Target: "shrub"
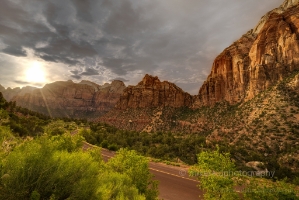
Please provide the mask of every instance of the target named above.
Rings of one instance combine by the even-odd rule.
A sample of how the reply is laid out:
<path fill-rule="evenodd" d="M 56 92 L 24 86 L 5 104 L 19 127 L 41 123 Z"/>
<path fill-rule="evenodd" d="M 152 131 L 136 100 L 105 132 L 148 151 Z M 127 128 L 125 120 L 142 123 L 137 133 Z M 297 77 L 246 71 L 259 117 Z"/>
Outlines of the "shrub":
<path fill-rule="evenodd" d="M 5 159 L 2 164 L 1 176 L 6 178 L 2 179 L 0 190 L 0 199 L 39 199 L 48 199 L 54 196 L 58 199 L 65 199 L 69 198 L 76 199 L 98 199 L 97 194 L 97 189 L 99 182 L 98 176 L 101 165 L 93 160 L 93 158 L 88 154 L 79 151 L 75 148 L 71 149 L 67 142 L 68 138 L 64 139 L 64 138 L 49 140 L 44 137 L 35 140 L 26 142 L 15 148 Z M 69 152 L 65 150 L 72 150 Z"/>
<path fill-rule="evenodd" d="M 145 195 L 147 200 L 154 200 L 158 195 L 157 182 L 153 181 L 151 173 L 149 172 L 148 165 L 148 160 L 144 157 L 140 156 L 134 151 L 130 151 L 126 149 L 121 149 L 117 152 L 116 156 L 110 159 L 107 164 L 110 169 L 119 173 L 127 175 L 132 181 L 132 182 L 136 187 L 140 193 Z"/>

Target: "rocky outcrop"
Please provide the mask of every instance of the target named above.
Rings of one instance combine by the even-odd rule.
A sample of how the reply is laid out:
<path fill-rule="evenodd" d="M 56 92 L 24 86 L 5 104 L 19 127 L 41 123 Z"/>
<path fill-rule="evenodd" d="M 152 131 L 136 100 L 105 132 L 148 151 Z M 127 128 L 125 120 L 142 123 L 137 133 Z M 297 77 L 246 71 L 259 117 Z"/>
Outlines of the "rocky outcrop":
<path fill-rule="evenodd" d="M 281 80 L 292 72 L 299 69 L 299 30 L 298 32 L 299 24 L 299 5 L 291 8 L 281 14 L 276 13 L 272 13 L 257 37 L 249 53 L 251 62 L 250 69 L 250 82 L 248 90 L 247 97 L 249 99 L 253 97 L 260 92 L 263 91 Z"/>
<path fill-rule="evenodd" d="M 238 102 L 244 98 L 249 81 L 249 74 L 248 70 L 250 65 L 249 51 L 255 39 L 255 35 L 250 31 L 229 47 L 222 52 L 215 60 L 213 64 L 212 70 L 210 74 L 207 79 L 202 86 L 199 91 L 199 98 L 197 102 L 200 105 L 212 105 L 218 102 L 226 100 L 232 103 Z"/>
<path fill-rule="evenodd" d="M 161 82 L 158 77 L 154 77 L 146 74 L 142 81 L 137 84 L 139 85 L 133 86 L 128 86 L 124 91 L 120 98 L 119 102 L 117 103 L 116 108 L 123 110 L 129 108 L 144 108 L 165 107 L 177 107 L 192 106 L 192 96 L 184 91 L 180 88 L 174 84 L 166 81 Z"/>
<path fill-rule="evenodd" d="M 46 84 L 43 88 L 34 90 L 23 95 L 17 95 L 12 98 L 12 100 L 17 102 L 17 105 L 39 112 L 55 117 L 63 117 L 86 118 L 94 118 L 102 115 L 114 107 L 123 91 L 126 87 L 122 81 L 114 81 L 110 84 L 106 84 L 103 86 L 98 85 L 89 81 L 83 81 L 79 83 L 75 83 L 71 81 L 60 81 L 49 84 Z"/>
<path fill-rule="evenodd" d="M 212 67 L 211 73 L 200 89 L 198 97 L 193 106 L 198 107 L 204 105 L 211 105 L 221 101 L 227 101 L 232 104 L 253 98 L 257 94 L 272 86 L 295 70 L 299 70 L 299 15 L 299 9 L 298 0 L 287 0 L 278 8 L 266 14 L 255 28 L 244 35 L 232 45 L 221 53 L 215 60 Z"/>

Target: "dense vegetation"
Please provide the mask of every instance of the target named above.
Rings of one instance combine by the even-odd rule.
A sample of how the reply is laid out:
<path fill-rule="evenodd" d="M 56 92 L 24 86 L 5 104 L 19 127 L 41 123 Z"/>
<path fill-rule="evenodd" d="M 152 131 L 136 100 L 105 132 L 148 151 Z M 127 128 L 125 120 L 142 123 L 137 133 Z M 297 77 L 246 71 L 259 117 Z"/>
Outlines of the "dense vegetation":
<path fill-rule="evenodd" d="M 200 181 L 200 188 L 205 191 L 204 196 L 204 200 L 235 200 L 239 199 L 250 200 L 258 200 L 262 199 L 277 200 L 298 200 L 298 190 L 295 189 L 294 185 L 289 184 L 284 181 L 275 181 L 275 182 L 259 178 L 255 176 L 250 177 L 237 170 L 234 162 L 232 162 L 229 153 L 220 153 L 219 149 L 209 152 L 201 152 L 198 156 L 198 163 L 189 170 L 189 175 L 197 177 Z"/>
<path fill-rule="evenodd" d="M 12 102 L 6 102 L 0 94 L 0 199 L 124 199 L 155 199 L 157 195 L 157 183 L 153 181 L 148 169 L 148 159 L 137 154 L 136 152 L 144 156 L 176 162 L 180 162 L 195 165 L 190 172 L 194 175 L 210 172 L 210 176 L 197 176 L 201 182 L 201 188 L 205 190 L 205 199 L 237 199 L 241 196 L 234 189 L 238 184 L 247 189 L 243 194 L 244 199 L 297 199 L 293 186 L 276 179 L 292 178 L 293 183 L 299 184 L 297 175 L 288 168 L 279 164 L 275 156 L 262 156 L 265 152 L 256 151 L 249 146 L 244 150 L 246 143 L 237 142 L 229 146 L 229 138 L 219 141 L 211 141 L 210 136 L 213 126 L 208 125 L 204 131 L 191 134 L 164 132 L 155 132 L 151 133 L 121 130 L 106 124 L 89 122 L 85 120 L 61 119 L 55 119 L 18 107 Z M 263 162 L 268 169 L 276 172 L 274 179 L 268 180 L 243 176 L 219 176 L 218 172 L 244 170 L 255 170 L 244 165 L 240 160 L 250 161 L 255 160 Z M 240 105 L 231 106 L 219 104 L 211 109 L 202 108 L 200 114 L 209 113 L 216 124 L 226 123 L 226 127 L 232 125 L 233 121 L 226 121 L 240 112 Z M 84 140 L 92 144 L 118 152 L 117 156 L 105 163 L 101 158 L 99 149 L 82 152 L 82 144 Z M 186 119 L 195 115 L 196 111 L 183 108 L 177 116 Z M 275 152 L 286 153 L 280 149 Z M 217 151 L 209 153 L 213 149 Z M 212 116 L 219 116 L 213 119 Z"/>
<path fill-rule="evenodd" d="M 125 199 L 129 200 L 134 199 L 138 200 L 143 199 L 151 200 L 156 199 L 158 194 L 157 187 L 157 182 L 153 181 L 148 166 L 148 159 L 137 154 L 136 152 L 125 149 L 120 149 L 115 156 L 107 162 L 103 161 L 99 149 L 84 151 L 82 149 L 84 138 L 79 133 L 70 135 L 81 126 L 86 126 L 80 121 L 76 121 L 52 119 L 38 114 L 22 108 L 16 107 L 14 103 L 8 103 L 2 98 L 0 92 L 0 194 L 0 199 L 12 200 L 19 199 L 29 200 L 49 199 L 53 200 L 64 199 L 95 199 L 104 200 Z"/>
<path fill-rule="evenodd" d="M 113 150 L 126 147 L 137 151 L 146 156 L 161 159 L 172 161 L 178 161 L 180 160 L 186 163 L 191 164 L 196 163 L 196 154 L 200 152 L 205 145 L 205 137 L 201 136 L 194 135 L 174 134 L 170 132 L 166 133 L 161 132 L 151 133 L 140 132 L 132 131 L 120 130 L 105 124 L 95 123 L 97 124 L 90 124 L 90 130 L 84 130 L 82 133 L 86 140 L 89 143 Z"/>

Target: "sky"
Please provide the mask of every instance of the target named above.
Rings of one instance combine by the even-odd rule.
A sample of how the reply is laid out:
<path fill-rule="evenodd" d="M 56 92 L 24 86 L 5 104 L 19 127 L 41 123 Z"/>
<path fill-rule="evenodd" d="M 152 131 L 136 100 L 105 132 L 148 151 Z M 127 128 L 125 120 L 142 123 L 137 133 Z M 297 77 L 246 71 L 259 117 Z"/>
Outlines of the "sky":
<path fill-rule="evenodd" d="M 46 83 L 62 80 L 72 80 L 77 83 L 83 80 L 89 80 L 101 85 L 116 79 L 121 80 L 127 85 L 136 85 L 147 74 L 159 77 L 161 81 L 166 80 L 174 83 L 191 94 L 197 94 L 200 87 L 210 72 L 214 58 L 235 41 L 248 31 L 256 26 L 260 18 L 269 11 L 283 3 L 284 0 L 152 0 L 34 0 L 1 0 L 0 9 L 0 84 L 6 87 L 20 87 L 28 85 L 41 87 Z"/>

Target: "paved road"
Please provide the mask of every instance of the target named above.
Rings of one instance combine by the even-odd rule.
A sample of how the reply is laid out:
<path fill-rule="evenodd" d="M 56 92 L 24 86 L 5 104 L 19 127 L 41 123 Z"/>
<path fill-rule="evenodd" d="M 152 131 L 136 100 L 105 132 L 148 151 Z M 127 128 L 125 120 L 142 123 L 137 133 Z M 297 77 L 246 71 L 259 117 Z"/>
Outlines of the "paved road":
<path fill-rule="evenodd" d="M 188 177 L 187 173 L 186 168 L 178 167 L 171 166 L 159 163 L 150 162 L 149 167 L 151 172 L 154 176 L 154 179 L 159 181 L 159 191 L 160 193 L 159 198 L 166 200 L 194 200 L 203 199 L 198 196 L 203 194 L 202 193 L 197 186 L 199 182 L 193 178 Z M 105 161 L 114 156 L 114 152 L 109 151 L 105 149 L 102 149 L 102 155 Z"/>

